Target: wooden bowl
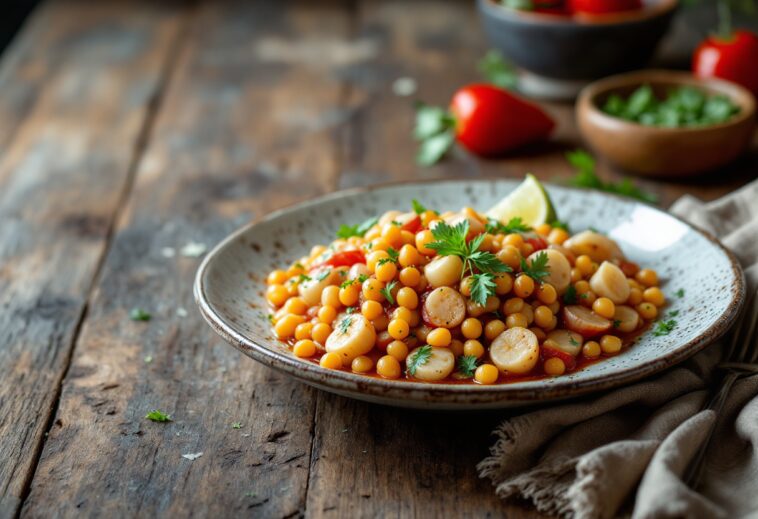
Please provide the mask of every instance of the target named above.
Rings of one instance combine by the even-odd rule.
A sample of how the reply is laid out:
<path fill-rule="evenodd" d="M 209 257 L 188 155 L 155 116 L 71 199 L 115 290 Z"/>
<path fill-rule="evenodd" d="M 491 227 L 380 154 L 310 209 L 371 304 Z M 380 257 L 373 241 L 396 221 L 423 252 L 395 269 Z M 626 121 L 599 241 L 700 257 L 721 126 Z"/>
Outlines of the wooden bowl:
<path fill-rule="evenodd" d="M 731 162 L 743 152 L 750 142 L 755 124 L 755 100 L 751 93 L 737 84 L 717 79 L 699 79 L 686 72 L 657 70 L 645 70 L 610 77 L 592 83 L 581 91 L 576 108 L 577 123 L 583 137 L 593 150 L 621 168 L 641 175 L 675 177 L 693 175 L 717 168 Z M 657 96 L 663 96 L 669 88 L 684 86 L 696 87 L 711 95 L 716 94 L 727 95 L 740 109 L 739 113 L 725 123 L 701 127 L 677 128 L 651 127 L 624 120 L 604 113 L 600 108 L 611 93 L 627 96 L 642 84 L 650 84 Z"/>

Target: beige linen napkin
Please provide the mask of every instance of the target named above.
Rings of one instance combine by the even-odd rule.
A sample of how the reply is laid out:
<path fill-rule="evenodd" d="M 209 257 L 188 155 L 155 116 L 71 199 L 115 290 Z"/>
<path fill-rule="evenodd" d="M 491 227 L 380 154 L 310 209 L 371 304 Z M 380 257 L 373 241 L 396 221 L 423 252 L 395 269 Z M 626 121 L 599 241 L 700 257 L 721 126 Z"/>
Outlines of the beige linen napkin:
<path fill-rule="evenodd" d="M 501 498 L 530 500 L 540 511 L 565 517 L 586 518 L 609 518 L 631 514 L 633 518 L 717 518 L 758 517 L 758 375 L 743 379 L 736 383 L 717 425 L 713 447 L 708 454 L 700 493 L 692 492 L 680 479 L 689 461 L 702 446 L 707 424 L 715 419 L 712 411 L 699 411 L 707 396 L 712 369 L 720 357 L 720 344 L 716 344 L 662 375 L 616 390 L 506 419 L 494 432 L 497 440 L 489 456 L 478 465 L 480 476 L 490 478 Z M 675 204 L 671 211 L 713 233 L 738 256 L 746 272 L 749 295 L 758 285 L 758 180 L 740 190 L 707 205 L 687 195 Z"/>

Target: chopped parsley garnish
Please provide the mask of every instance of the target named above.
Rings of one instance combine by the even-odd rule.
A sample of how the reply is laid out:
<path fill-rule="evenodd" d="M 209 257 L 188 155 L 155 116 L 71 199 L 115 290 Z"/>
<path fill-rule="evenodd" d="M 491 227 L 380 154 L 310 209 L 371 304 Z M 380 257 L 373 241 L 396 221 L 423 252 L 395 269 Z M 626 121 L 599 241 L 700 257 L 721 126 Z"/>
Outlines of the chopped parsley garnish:
<path fill-rule="evenodd" d="M 275 317 L 274 314 L 269 313 L 268 315 L 267 313 L 267 318 L 269 321 L 269 322 L 273 324 L 274 318 Z"/>
<path fill-rule="evenodd" d="M 150 321 L 151 317 L 152 317 L 150 313 L 143 309 L 138 307 L 136 307 L 131 309 L 129 316 L 131 320 L 136 321 Z"/>
<path fill-rule="evenodd" d="M 614 193 L 643 201 L 649 203 L 655 203 L 658 198 L 654 195 L 643 191 L 632 182 L 629 178 L 624 178 L 619 183 L 605 182 L 596 175 L 595 160 L 590 154 L 583 150 L 575 150 L 566 154 L 567 161 L 577 170 L 575 176 L 570 180 L 570 184 L 577 187 L 588 188 L 606 192 Z"/>
<path fill-rule="evenodd" d="M 566 231 L 569 231 L 569 227 L 567 223 L 563 221 L 559 220 L 556 220 L 549 223 L 552 228 L 557 228 L 562 229 Z"/>
<path fill-rule="evenodd" d="M 339 288 L 343 289 L 348 287 L 357 281 L 357 279 L 350 279 L 346 280 L 339 285 Z"/>
<path fill-rule="evenodd" d="M 681 299 L 682 298 L 683 298 L 685 294 L 685 290 L 683 288 L 679 288 L 675 293 L 676 296 Z"/>
<path fill-rule="evenodd" d="M 368 275 L 364 274 L 359 274 L 358 278 L 357 278 L 360 283 L 362 283 L 366 281 L 369 277 Z"/>
<path fill-rule="evenodd" d="M 579 344 L 579 343 L 573 336 L 569 336 L 569 342 L 574 346 L 578 346 Z"/>
<path fill-rule="evenodd" d="M 232 423 L 232 428 L 235 429 L 241 429 L 242 427 L 242 423 L 240 422 L 236 422 Z"/>
<path fill-rule="evenodd" d="M 331 270 L 324 270 L 324 271 L 320 273 L 316 276 L 316 280 L 318 281 L 322 281 L 328 277 L 331 274 Z"/>
<path fill-rule="evenodd" d="M 470 355 L 463 355 L 457 358 L 457 372 L 466 377 L 473 377 L 477 367 L 477 357 Z"/>
<path fill-rule="evenodd" d="M 484 230 L 491 234 L 502 234 L 523 233 L 531 231 L 533 229 L 524 223 L 522 217 L 513 217 L 505 225 L 495 219 L 489 218 Z"/>
<path fill-rule="evenodd" d="M 665 336 L 669 334 L 676 326 L 677 322 L 673 319 L 669 319 L 667 320 L 659 321 L 656 327 L 652 333 L 656 336 Z"/>
<path fill-rule="evenodd" d="M 423 213 L 427 211 L 426 207 L 421 204 L 417 199 L 414 199 L 411 201 L 413 210 L 417 215 L 421 215 Z"/>
<path fill-rule="evenodd" d="M 145 418 L 155 422 L 168 422 L 172 421 L 171 416 L 164 412 L 159 410 L 151 410 L 146 414 Z"/>
<path fill-rule="evenodd" d="M 614 320 L 613 323 L 613 327 L 615 328 L 619 328 L 622 322 L 621 320 Z"/>
<path fill-rule="evenodd" d="M 343 224 L 341 225 L 336 234 L 338 238 L 346 239 L 355 236 L 362 237 L 378 222 L 378 218 L 374 217 L 364 221 L 362 223 L 350 226 Z"/>
<path fill-rule="evenodd" d="M 352 317 L 348 316 L 347 316 L 340 321 L 338 325 L 338 331 L 342 334 L 346 334 L 352 322 Z"/>
<path fill-rule="evenodd" d="M 569 285 L 566 291 L 563 296 L 563 300 L 564 304 L 569 305 L 575 304 L 578 302 L 576 289 L 573 285 Z"/>
<path fill-rule="evenodd" d="M 542 282 L 544 278 L 549 275 L 548 256 L 546 252 L 542 251 L 537 253 L 533 260 L 529 263 L 523 258 L 521 258 L 521 268 L 522 272 L 538 282 Z"/>
<path fill-rule="evenodd" d="M 389 281 L 380 291 L 391 305 L 395 305 L 395 302 L 391 292 L 398 283 L 395 281 Z"/>
<path fill-rule="evenodd" d="M 399 221 L 395 220 L 390 221 L 391 225 L 398 227 L 401 227 L 402 225 Z"/>
<path fill-rule="evenodd" d="M 356 310 L 357 312 L 357 307 L 347 307 L 345 310 L 345 311 L 349 316 L 349 314 L 353 314 Z"/>
<path fill-rule="evenodd" d="M 471 288 L 472 300 L 483 306 L 487 298 L 495 293 L 494 273 L 511 272 L 510 267 L 501 262 L 493 253 L 478 250 L 484 238 L 484 234 L 480 234 L 467 243 L 466 239 L 469 231 L 469 220 L 465 220 L 453 226 L 444 222 L 440 223 L 431 231 L 436 241 L 428 244 L 427 247 L 435 251 L 441 256 L 458 256 L 463 260 L 464 266 L 462 276 L 469 272 L 472 276 Z"/>
<path fill-rule="evenodd" d="M 407 370 L 409 374 L 413 376 L 416 372 L 418 367 L 427 363 L 431 356 L 432 352 L 432 348 L 428 345 L 424 345 L 418 349 L 415 353 L 410 356 L 407 361 Z"/>
<path fill-rule="evenodd" d="M 669 312 L 668 317 L 670 318 L 678 316 L 680 311 L 678 310 L 673 310 Z"/>
<path fill-rule="evenodd" d="M 300 284 L 301 283 L 313 280 L 312 279 L 310 276 L 304 274 L 299 274 L 297 280 Z"/>
<path fill-rule="evenodd" d="M 396 263 L 399 258 L 399 252 L 390 246 L 386 251 L 389 257 L 380 259 L 377 263 L 377 266 L 382 265 L 386 263 Z"/>

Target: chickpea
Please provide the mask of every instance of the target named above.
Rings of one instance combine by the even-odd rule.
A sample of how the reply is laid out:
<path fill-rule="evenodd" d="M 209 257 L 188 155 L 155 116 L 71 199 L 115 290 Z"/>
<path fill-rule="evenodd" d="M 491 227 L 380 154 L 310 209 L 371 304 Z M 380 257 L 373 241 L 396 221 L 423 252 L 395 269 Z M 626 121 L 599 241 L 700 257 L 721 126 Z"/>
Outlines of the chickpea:
<path fill-rule="evenodd" d="M 545 304 L 550 304 L 557 300 L 557 292 L 554 286 L 549 283 L 544 282 L 540 284 L 537 288 L 536 293 L 537 299 L 541 302 Z"/>
<path fill-rule="evenodd" d="M 635 307 L 637 311 L 643 319 L 650 320 L 654 319 L 658 316 L 658 311 L 656 306 L 649 302 L 642 302 Z"/>
<path fill-rule="evenodd" d="M 372 321 L 378 317 L 383 314 L 383 308 L 381 304 L 376 301 L 370 300 L 366 300 L 361 306 L 361 312 L 364 317 L 370 321 Z"/>
<path fill-rule="evenodd" d="M 506 325 L 503 321 L 498 319 L 490 320 L 485 326 L 484 331 L 485 336 L 487 340 L 492 341 L 506 329 Z"/>
<path fill-rule="evenodd" d="M 643 292 L 638 288 L 633 288 L 629 289 L 631 290 L 629 296 L 627 300 L 627 304 L 634 306 L 642 302 L 643 298 Z"/>
<path fill-rule="evenodd" d="M 319 309 L 317 314 L 319 321 L 327 324 L 331 324 L 337 316 L 337 311 L 335 307 L 329 306 L 323 306 Z"/>
<path fill-rule="evenodd" d="M 325 287 L 321 294 L 321 305 L 328 305 L 336 308 L 341 306 L 341 302 L 339 298 L 340 288 L 334 285 L 329 286 Z M 306 309 L 307 311 L 307 304 Z"/>
<path fill-rule="evenodd" d="M 418 326 L 421 321 L 420 311 L 416 310 L 411 310 L 408 322 L 411 327 L 415 327 Z"/>
<path fill-rule="evenodd" d="M 541 236 L 545 237 L 548 236 L 552 229 L 551 225 L 547 223 L 543 223 L 535 227 L 535 232 Z"/>
<path fill-rule="evenodd" d="M 307 304 L 302 298 L 298 297 L 290 297 L 283 306 L 283 310 L 288 313 L 299 315 L 303 315 L 307 312 L 308 308 Z M 331 288 L 337 288 L 335 287 L 328 287 Z"/>
<path fill-rule="evenodd" d="M 551 323 L 553 318 L 553 314 L 549 307 L 543 305 L 537 307 L 534 311 L 534 323 L 539 327 L 544 329 L 548 327 Z"/>
<path fill-rule="evenodd" d="M 601 347 L 599 343 L 595 341 L 587 341 L 582 347 L 582 352 L 585 357 L 590 359 L 599 357 L 601 353 Z"/>
<path fill-rule="evenodd" d="M 426 341 L 429 345 L 437 347 L 445 347 L 449 346 L 452 340 L 452 336 L 450 330 L 443 328 L 437 328 L 429 332 L 427 336 Z"/>
<path fill-rule="evenodd" d="M 613 319 L 615 312 L 615 304 L 608 298 L 604 297 L 600 297 L 595 300 L 592 305 L 592 310 L 597 314 L 607 319 Z"/>
<path fill-rule="evenodd" d="M 425 227 L 429 227 L 429 225 L 431 222 L 439 219 L 438 215 L 433 211 L 429 210 L 426 210 L 428 211 L 424 211 L 421 215 L 420 214 L 422 223 Z"/>
<path fill-rule="evenodd" d="M 579 294 L 579 303 L 583 306 L 591 309 L 593 305 L 597 298 L 597 296 L 592 290 Z"/>
<path fill-rule="evenodd" d="M 638 282 L 647 287 L 657 286 L 659 282 L 657 273 L 651 269 L 640 269 L 635 276 L 635 278 Z"/>
<path fill-rule="evenodd" d="M 517 233 L 507 234 L 503 242 L 505 245 L 509 245 L 516 248 L 520 250 L 521 246 L 525 243 L 522 235 Z"/>
<path fill-rule="evenodd" d="M 506 320 L 506 324 L 507 328 L 511 328 L 520 327 L 525 328 L 529 325 L 526 316 L 522 313 L 515 313 L 507 316 Z"/>
<path fill-rule="evenodd" d="M 356 281 L 344 287 L 339 289 L 338 295 L 339 301 L 341 304 L 347 307 L 357 304 L 360 294 L 360 286 Z"/>
<path fill-rule="evenodd" d="M 496 255 L 496 256 L 500 261 L 514 270 L 520 267 L 520 262 L 522 257 L 519 248 L 512 246 L 513 245 L 504 244 L 502 248 Z"/>
<path fill-rule="evenodd" d="M 375 272 L 378 262 L 384 259 L 389 259 L 389 254 L 384 250 L 375 250 L 366 256 L 366 266 L 370 272 Z"/>
<path fill-rule="evenodd" d="M 422 325 L 415 329 L 414 333 L 416 337 L 420 342 L 425 343 L 428 335 L 431 330 L 428 326 L 424 325 Z"/>
<path fill-rule="evenodd" d="M 376 331 L 378 332 L 387 330 L 390 320 L 391 319 L 382 313 L 381 315 L 373 320 L 372 323 Z"/>
<path fill-rule="evenodd" d="M 581 255 L 576 258 L 575 267 L 580 271 L 583 277 L 588 277 L 594 273 L 593 268 L 593 262 L 591 258 L 587 255 Z"/>
<path fill-rule="evenodd" d="M 582 280 L 583 276 L 581 272 L 578 268 L 575 267 L 571 269 L 570 274 L 570 279 L 571 283 L 576 283 Z"/>
<path fill-rule="evenodd" d="M 414 245 L 415 243 L 415 233 L 409 231 L 403 230 L 401 231 L 402 241 L 403 245 Z"/>
<path fill-rule="evenodd" d="M 432 230 L 423 230 L 416 234 L 416 239 L 415 241 L 418 252 L 422 254 L 427 256 L 431 256 L 435 254 L 435 251 L 426 247 L 428 244 L 436 241 L 431 231 Z"/>
<path fill-rule="evenodd" d="M 461 325 L 461 331 L 463 335 L 466 339 L 476 339 L 481 336 L 483 329 L 482 324 L 480 320 L 476 318 L 471 317 L 464 320 Z"/>
<path fill-rule="evenodd" d="M 332 353 L 325 353 L 321 358 L 319 363 L 321 367 L 329 369 L 338 369 L 342 367 L 342 361 L 339 355 L 336 353 L 330 352 Z"/>
<path fill-rule="evenodd" d="M 643 295 L 644 300 L 653 304 L 658 307 L 664 306 L 665 301 L 665 297 L 662 291 L 657 287 L 651 287 L 644 290 Z"/>
<path fill-rule="evenodd" d="M 478 317 L 484 314 L 485 310 L 484 306 L 480 305 L 473 300 L 469 298 L 466 302 L 466 312 L 468 316 L 474 317 Z"/>
<path fill-rule="evenodd" d="M 396 249 L 401 247 L 403 242 L 402 239 L 401 228 L 394 224 L 390 223 L 383 226 L 381 237 L 391 246 Z"/>
<path fill-rule="evenodd" d="M 405 342 L 401 340 L 394 340 L 388 344 L 386 350 L 387 354 L 393 357 L 401 362 L 405 360 L 408 355 L 409 349 Z"/>
<path fill-rule="evenodd" d="M 563 360 L 557 357 L 551 357 L 546 360 L 543 365 L 543 369 L 546 374 L 550 376 L 555 376 L 562 375 L 566 371 L 566 366 Z"/>
<path fill-rule="evenodd" d="M 400 319 L 405 321 L 409 323 L 411 322 L 412 316 L 411 310 L 407 308 L 403 307 L 397 307 L 391 314 L 392 319 Z"/>
<path fill-rule="evenodd" d="M 369 371 L 373 368 L 373 363 L 372 359 L 364 355 L 362 355 L 354 358 L 351 363 L 351 368 L 353 372 L 360 373 L 365 373 Z"/>
<path fill-rule="evenodd" d="M 453 354 L 457 357 L 463 355 L 464 346 L 463 342 L 457 339 L 453 339 L 450 344 L 449 348 Z"/>
<path fill-rule="evenodd" d="M 398 261 L 402 267 L 406 268 L 407 267 L 418 265 L 422 263 L 422 258 L 415 246 L 407 244 L 400 249 L 398 257 Z"/>
<path fill-rule="evenodd" d="M 552 303 L 547 305 L 550 309 L 553 314 L 557 314 L 560 310 L 560 302 L 557 300 Z"/>
<path fill-rule="evenodd" d="M 390 261 L 384 262 L 380 261 L 377 265 L 375 271 L 376 279 L 382 282 L 388 282 L 394 279 L 394 278 L 397 273 L 397 269 L 396 264 Z"/>
<path fill-rule="evenodd" d="M 362 291 L 363 297 L 367 300 L 371 300 L 379 302 L 385 300 L 384 296 L 381 291 L 384 287 L 384 283 L 374 278 L 367 278 L 363 283 L 362 287 Z"/>
<path fill-rule="evenodd" d="M 269 286 L 266 291 L 266 297 L 269 302 L 273 305 L 279 307 L 283 305 L 286 302 L 290 295 L 287 289 L 284 285 L 275 284 Z"/>
<path fill-rule="evenodd" d="M 279 339 L 285 339 L 293 336 L 297 326 L 305 321 L 305 317 L 292 314 L 286 314 L 274 325 L 274 330 Z"/>
<path fill-rule="evenodd" d="M 499 371 L 494 365 L 490 364 L 483 364 L 477 367 L 475 371 L 474 377 L 475 381 L 483 385 L 489 385 L 494 383 L 498 380 L 499 376 Z"/>
<path fill-rule="evenodd" d="M 470 339 L 465 342 L 463 351 L 464 355 L 473 356 L 477 358 L 481 358 L 485 352 L 484 346 L 478 340 Z"/>
<path fill-rule="evenodd" d="M 513 278 L 510 274 L 506 273 L 504 274 L 500 274 L 495 277 L 495 293 L 500 296 L 508 294 L 512 290 L 513 286 Z"/>
<path fill-rule="evenodd" d="M 328 337 L 331 333 L 332 329 L 330 325 L 325 323 L 319 322 L 313 326 L 311 333 L 312 339 L 322 345 L 325 344 Z"/>
<path fill-rule="evenodd" d="M 533 333 L 534 333 L 537 338 L 538 342 L 544 342 L 547 336 L 546 334 L 541 328 L 537 327 L 530 327 L 529 330 Z"/>
<path fill-rule="evenodd" d="M 519 297 L 515 297 L 506 300 L 503 305 L 503 314 L 508 315 L 514 314 L 519 312 L 523 309 L 524 303 L 523 299 Z"/>
<path fill-rule="evenodd" d="M 489 312 L 488 313 L 497 311 L 497 310 L 500 305 L 500 301 L 498 297 L 494 296 L 489 296 L 486 300 L 484 307 L 485 312 Z"/>
<path fill-rule="evenodd" d="M 534 319 L 534 311 L 532 306 L 528 304 L 525 304 L 520 313 L 521 313 L 526 317 L 527 321 L 527 326 L 531 325 L 533 323 Z"/>
<path fill-rule="evenodd" d="M 308 339 L 307 339 L 297 341 L 293 348 L 293 352 L 297 357 L 302 358 L 309 358 L 314 356 L 316 352 L 316 345 L 313 341 Z"/>
<path fill-rule="evenodd" d="M 401 306 L 410 310 L 417 308 L 419 302 L 417 294 L 413 288 L 407 287 L 402 287 L 398 292 L 396 298 L 397 303 Z"/>
<path fill-rule="evenodd" d="M 559 228 L 554 228 L 549 234 L 547 238 L 548 242 L 558 245 L 562 245 L 569 237 L 568 232 L 563 229 Z"/>
<path fill-rule="evenodd" d="M 384 378 L 391 379 L 396 379 L 400 376 L 401 372 L 400 364 L 396 358 L 390 355 L 385 355 L 379 359 L 376 365 L 376 370 L 378 374 Z"/>
<path fill-rule="evenodd" d="M 458 290 L 463 296 L 467 297 L 471 297 L 471 285 L 473 278 L 470 276 L 466 276 L 460 281 L 459 285 Z"/>
<path fill-rule="evenodd" d="M 294 336 L 296 340 L 311 339 L 311 335 L 313 327 L 313 323 L 308 322 L 304 322 L 296 326 Z"/>
<path fill-rule="evenodd" d="M 530 243 L 526 242 L 528 243 L 524 243 L 520 248 L 520 251 L 523 257 L 527 257 L 533 253 L 534 251 L 534 246 Z"/>
<path fill-rule="evenodd" d="M 409 334 L 410 329 L 407 321 L 400 319 L 394 319 L 389 323 L 387 331 L 392 338 L 397 340 L 401 340 L 406 338 Z"/>
<path fill-rule="evenodd" d="M 590 287 L 589 282 L 588 282 L 584 280 L 577 281 L 574 285 L 577 295 L 580 295 L 589 291 Z"/>
<path fill-rule="evenodd" d="M 534 290 L 535 286 L 534 280 L 530 277 L 526 275 L 522 274 L 517 276 L 514 282 L 513 290 L 515 295 L 523 299 L 529 297 Z"/>
<path fill-rule="evenodd" d="M 605 335 L 601 337 L 600 343 L 600 347 L 603 352 L 607 354 L 613 354 L 617 353 L 621 350 L 622 346 L 622 342 L 620 338 L 616 336 L 612 335 Z"/>
<path fill-rule="evenodd" d="M 287 273 L 281 270 L 273 270 L 267 277 L 267 284 L 272 285 L 278 285 L 276 284 L 283 285 L 287 281 L 288 277 Z"/>
<path fill-rule="evenodd" d="M 411 287 L 415 287 L 418 285 L 421 278 L 421 273 L 417 268 L 413 267 L 404 267 L 400 272 L 399 277 L 400 281 L 404 286 Z"/>

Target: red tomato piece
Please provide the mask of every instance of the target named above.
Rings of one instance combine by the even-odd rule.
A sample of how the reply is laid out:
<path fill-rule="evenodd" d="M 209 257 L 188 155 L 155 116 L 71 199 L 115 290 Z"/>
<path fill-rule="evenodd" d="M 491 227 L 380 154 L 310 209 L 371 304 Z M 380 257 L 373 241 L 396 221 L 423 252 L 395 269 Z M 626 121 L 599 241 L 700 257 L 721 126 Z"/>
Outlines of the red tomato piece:
<path fill-rule="evenodd" d="M 414 233 L 418 232 L 422 228 L 422 224 L 420 216 L 416 215 L 401 226 L 401 230 L 408 231 Z"/>
<path fill-rule="evenodd" d="M 533 142 L 545 139 L 552 131 L 555 125 L 554 121 L 536 105 L 526 101 L 512 93 L 488 84 L 473 84 L 458 90 L 452 99 L 450 110 L 456 122 L 455 128 L 457 141 L 473 153 L 486 156 L 507 152 Z"/>
<path fill-rule="evenodd" d="M 311 271 L 321 266 L 328 265 L 334 267 L 347 266 L 351 266 L 358 263 L 365 263 L 365 255 L 359 250 L 350 250 L 346 251 L 337 252 L 323 262 L 311 267 Z"/>
<path fill-rule="evenodd" d="M 525 239 L 526 242 L 532 245 L 535 252 L 541 250 L 548 248 L 548 243 L 544 238 L 540 237 L 531 237 Z"/>
<path fill-rule="evenodd" d="M 541 357 L 543 361 L 553 357 L 557 357 L 561 359 L 564 363 L 568 372 L 576 368 L 576 362 L 575 358 L 571 355 L 565 352 L 546 346 L 541 346 L 540 350 Z"/>
<path fill-rule="evenodd" d="M 702 78 L 715 77 L 731 81 L 739 84 L 751 91 L 754 95 L 758 97 L 758 36 L 750 31 L 738 30 L 733 32 L 731 38 L 722 38 L 715 36 L 708 37 L 698 46 L 693 56 L 692 70 L 695 75 Z"/>

